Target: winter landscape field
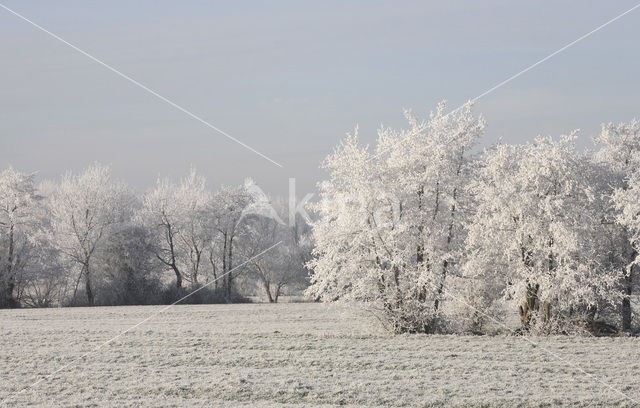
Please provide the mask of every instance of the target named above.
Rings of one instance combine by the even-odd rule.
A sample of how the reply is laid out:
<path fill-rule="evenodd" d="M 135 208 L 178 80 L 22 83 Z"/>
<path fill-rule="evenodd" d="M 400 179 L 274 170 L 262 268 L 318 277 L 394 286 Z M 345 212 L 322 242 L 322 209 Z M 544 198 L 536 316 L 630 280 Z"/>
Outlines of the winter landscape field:
<path fill-rule="evenodd" d="M 380 1 L 164 1 L 0 0 L 0 407 L 467 407 L 640 407 L 640 107 L 639 0 L 598 1 L 410 0 Z"/>
<path fill-rule="evenodd" d="M 377 329 L 369 315 L 347 306 L 330 306 L 313 303 L 175 306 L 131 332 L 23 393 L 6 401 L 6 406 L 50 406 L 261 407 L 480 407 L 503 406 L 539 407 L 548 406 L 638 406 L 604 384 L 610 385 L 633 399 L 640 398 L 640 343 L 637 338 L 531 337 L 536 346 L 520 337 L 500 336 L 391 335 Z M 3 327 L 0 338 L 0 397 L 5 398 L 52 372 L 152 314 L 158 307 L 92 308 L 1 310 L 0 317 Z"/>

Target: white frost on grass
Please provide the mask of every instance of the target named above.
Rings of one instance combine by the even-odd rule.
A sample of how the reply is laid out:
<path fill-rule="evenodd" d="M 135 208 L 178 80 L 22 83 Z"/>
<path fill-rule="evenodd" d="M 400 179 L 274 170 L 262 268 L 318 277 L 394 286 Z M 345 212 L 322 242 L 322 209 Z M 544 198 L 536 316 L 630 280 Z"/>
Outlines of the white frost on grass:
<path fill-rule="evenodd" d="M 387 335 L 369 328 L 376 324 L 359 311 L 314 304 L 272 304 L 177 306 L 10 401 L 8 406 L 110 406 L 197 407 L 323 407 L 342 405 L 357 407 L 603 406 L 633 406 L 632 402 L 591 379 L 583 373 L 518 337 Z M 0 355 L 0 399 L 23 388 L 150 315 L 158 307 L 112 307 L 97 308 L 1 310 Z M 551 337 L 535 339 L 537 343 L 579 366 L 633 398 L 640 399 L 640 341 L 633 338 L 596 338 Z"/>

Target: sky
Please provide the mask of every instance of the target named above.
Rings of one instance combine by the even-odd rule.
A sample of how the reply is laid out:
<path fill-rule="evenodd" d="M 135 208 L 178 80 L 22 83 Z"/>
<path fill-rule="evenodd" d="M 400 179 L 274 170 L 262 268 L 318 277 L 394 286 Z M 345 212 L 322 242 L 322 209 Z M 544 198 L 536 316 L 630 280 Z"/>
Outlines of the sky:
<path fill-rule="evenodd" d="M 40 179 L 57 179 L 67 170 L 78 171 L 96 161 L 112 165 L 114 175 L 141 191 L 152 187 L 158 177 L 182 178 L 192 166 L 207 177 L 211 189 L 242 183 L 249 176 L 268 193 L 286 195 L 290 178 L 295 178 L 298 197 L 315 191 L 317 182 L 327 175 L 318 166 L 346 134 L 359 124 L 362 142 L 374 144 L 378 126 L 404 127 L 403 108 L 425 116 L 445 99 L 453 109 L 636 5 L 633 1 L 386 1 L 247 1 L 87 1 L 0 0 L 5 5 L 283 165 L 277 166 L 129 82 L 5 10 L 0 8 L 0 164 L 39 174 Z M 580 145 L 587 146 L 603 122 L 622 122 L 640 116 L 640 8 L 632 12 L 476 102 L 475 111 L 483 115 L 489 125 L 479 144 L 487 147 L 498 140 L 521 144 L 541 135 L 560 135 L 581 128 Z"/>

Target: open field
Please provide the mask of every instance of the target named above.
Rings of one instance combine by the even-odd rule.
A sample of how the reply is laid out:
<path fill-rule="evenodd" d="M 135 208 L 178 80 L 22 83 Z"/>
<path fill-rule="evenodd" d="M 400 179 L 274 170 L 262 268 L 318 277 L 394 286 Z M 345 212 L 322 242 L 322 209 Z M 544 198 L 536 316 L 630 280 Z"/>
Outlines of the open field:
<path fill-rule="evenodd" d="M 548 354 L 544 348 L 575 364 L 634 399 L 640 399 L 640 340 L 632 338 L 536 338 L 537 347 L 517 337 L 392 336 L 382 333 L 360 312 L 317 304 L 273 304 L 176 306 L 75 364 L 6 402 L 6 406 L 91 406 L 302 407 L 347 406 L 367 407 L 586 406 L 636 406 L 633 402 L 570 365 Z M 153 313 L 159 307 L 114 307 L 100 308 L 0 310 L 0 399 L 20 390 Z"/>

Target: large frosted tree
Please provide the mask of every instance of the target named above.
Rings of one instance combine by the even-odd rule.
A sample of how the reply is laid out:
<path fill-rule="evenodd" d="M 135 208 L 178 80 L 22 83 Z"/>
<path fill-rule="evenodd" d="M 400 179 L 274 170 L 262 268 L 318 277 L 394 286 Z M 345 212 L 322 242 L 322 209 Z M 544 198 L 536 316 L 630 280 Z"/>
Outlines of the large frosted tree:
<path fill-rule="evenodd" d="M 627 229 L 629 242 L 632 246 L 634 251 L 630 260 L 628 273 L 629 275 L 628 279 L 631 284 L 631 267 L 640 264 L 640 176 L 640 172 L 635 171 L 628 180 L 626 187 L 617 190 L 614 196 L 615 203 L 620 211 L 617 220 Z M 640 156 L 635 156 L 636 163 L 640 164 Z M 632 294 L 625 291 L 625 295 L 629 296 Z"/>
<path fill-rule="evenodd" d="M 638 172 L 640 168 L 640 124 L 636 119 L 628 123 L 614 124 L 603 124 L 600 136 L 594 140 L 601 146 L 595 156 L 598 163 L 603 166 L 603 172 L 607 172 L 606 185 L 606 196 L 611 197 L 614 190 L 613 200 L 609 201 L 604 213 L 609 230 L 608 238 L 611 243 L 610 252 L 612 261 L 616 266 L 619 272 L 623 294 L 620 306 L 622 326 L 623 330 L 630 330 L 632 321 L 632 298 L 636 284 L 634 277 L 637 268 L 638 246 L 637 212 L 635 206 L 638 198 L 637 187 Z"/>
<path fill-rule="evenodd" d="M 453 269 L 458 267 L 465 232 L 463 228 L 467 198 L 463 193 L 468 171 L 470 149 L 485 128 L 484 119 L 473 116 L 470 105 L 446 115 L 444 102 L 425 122 L 406 112 L 410 127 L 406 130 L 380 129 L 375 154 L 359 144 L 357 131 L 346 138 L 324 164 L 330 178 L 319 185 L 321 198 L 316 208 L 321 218 L 312 226 L 316 246 L 310 266 L 312 270 L 310 295 L 328 300 L 341 298 L 363 300 L 378 309 L 396 332 L 431 332 L 441 329 L 443 293 Z"/>
<path fill-rule="evenodd" d="M 586 316 L 593 319 L 601 306 L 615 302 L 615 274 L 610 268 L 599 239 L 602 233 L 601 198 L 593 185 L 598 173 L 587 156 L 577 153 L 574 146 L 575 135 L 558 138 L 539 138 L 533 143 L 519 146 L 499 145 L 489 152 L 472 191 L 478 202 L 467 240 L 469 253 L 465 268 L 468 277 L 477 279 L 479 289 L 494 291 L 486 295 L 513 309 L 519 309 L 523 326 L 530 327 L 534 324 L 559 323 Z"/>

